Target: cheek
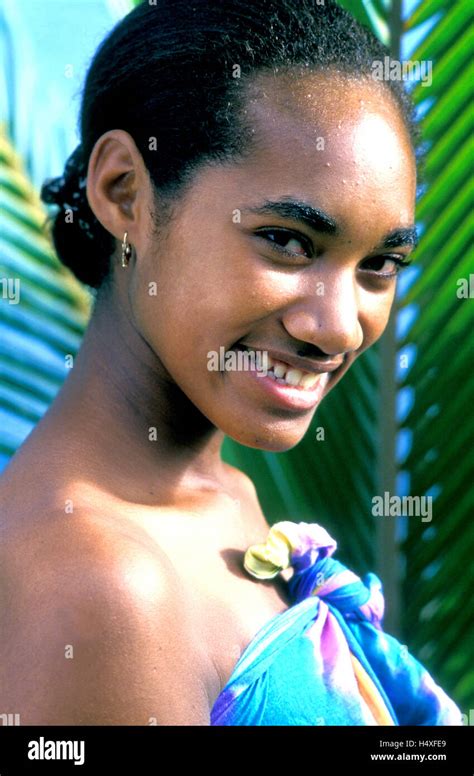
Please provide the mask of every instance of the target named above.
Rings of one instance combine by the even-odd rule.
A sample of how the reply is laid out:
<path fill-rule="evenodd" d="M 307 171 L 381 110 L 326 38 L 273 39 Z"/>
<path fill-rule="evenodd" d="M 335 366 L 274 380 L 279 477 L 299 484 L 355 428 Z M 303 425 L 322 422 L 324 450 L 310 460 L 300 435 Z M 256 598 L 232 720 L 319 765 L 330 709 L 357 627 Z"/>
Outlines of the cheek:
<path fill-rule="evenodd" d="M 234 269 L 223 273 L 223 256 L 214 257 L 195 245 L 192 250 L 182 246 L 172 252 L 166 251 L 141 257 L 140 267 L 135 267 L 133 280 L 130 285 L 130 295 L 134 318 L 140 333 L 173 378 L 180 384 L 188 382 L 191 374 L 193 382 L 198 382 L 203 375 L 213 374 L 207 370 L 207 353 L 211 350 L 219 351 L 220 346 L 226 347 L 244 335 L 239 325 L 238 313 L 248 301 L 246 291 L 248 287 L 244 273 Z"/>
<path fill-rule="evenodd" d="M 134 315 L 141 334 L 169 372 L 174 375 L 176 367 L 187 365 L 194 370 L 197 361 L 201 359 L 206 337 L 209 332 L 209 324 L 208 313 L 212 302 L 194 286 L 181 275 L 181 282 L 177 283 L 177 278 L 164 277 L 162 273 L 158 273 L 158 279 L 145 279 L 136 290 L 134 298 Z"/>

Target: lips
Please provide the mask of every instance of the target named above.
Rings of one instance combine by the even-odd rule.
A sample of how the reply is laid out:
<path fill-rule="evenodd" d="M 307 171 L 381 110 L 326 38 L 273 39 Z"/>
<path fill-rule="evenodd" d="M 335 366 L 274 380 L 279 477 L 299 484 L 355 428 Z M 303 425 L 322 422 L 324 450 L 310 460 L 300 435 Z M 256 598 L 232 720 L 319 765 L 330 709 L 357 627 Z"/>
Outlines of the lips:
<path fill-rule="evenodd" d="M 251 381 L 255 386 L 259 385 L 265 394 L 280 406 L 294 412 L 307 411 L 315 408 L 319 403 L 328 389 L 338 382 L 347 370 L 356 355 L 351 353 L 327 361 L 310 360 L 287 354 L 282 350 L 248 345 L 244 342 L 239 342 L 230 349 L 237 351 L 243 351 L 247 354 L 252 354 L 252 361 L 259 366 L 246 371 L 234 373 L 239 382 L 249 379 L 244 376 L 252 377 Z M 284 377 L 277 377 L 280 373 Z"/>
<path fill-rule="evenodd" d="M 329 373 L 315 374 L 308 374 L 301 379 L 306 377 L 314 381 L 311 387 L 303 387 L 300 381 L 298 385 L 290 384 L 284 379 L 275 377 L 272 369 L 264 371 L 253 369 L 246 372 L 234 372 L 240 382 L 250 380 L 258 390 L 258 396 L 266 395 L 275 404 L 285 409 L 296 412 L 311 410 L 320 402 L 328 383 Z M 297 371 L 290 368 L 290 378 L 292 373 Z"/>

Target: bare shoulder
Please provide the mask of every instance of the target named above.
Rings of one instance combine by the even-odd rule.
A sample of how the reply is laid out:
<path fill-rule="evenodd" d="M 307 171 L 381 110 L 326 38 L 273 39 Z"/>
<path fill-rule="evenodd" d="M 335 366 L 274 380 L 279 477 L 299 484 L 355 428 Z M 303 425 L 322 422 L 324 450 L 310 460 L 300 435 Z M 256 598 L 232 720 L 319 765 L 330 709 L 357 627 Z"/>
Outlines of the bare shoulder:
<path fill-rule="evenodd" d="M 0 684 L 3 688 L 2 705 L 13 713 L 19 713 L 21 725 L 88 725 L 209 724 L 209 689 L 204 678 L 209 668 L 203 648 L 193 635 L 192 620 L 181 579 L 164 551 L 148 542 L 135 529 L 105 531 L 92 515 L 82 513 L 66 516 L 63 510 L 23 522 L 19 530 L 2 530 L 0 557 Z"/>

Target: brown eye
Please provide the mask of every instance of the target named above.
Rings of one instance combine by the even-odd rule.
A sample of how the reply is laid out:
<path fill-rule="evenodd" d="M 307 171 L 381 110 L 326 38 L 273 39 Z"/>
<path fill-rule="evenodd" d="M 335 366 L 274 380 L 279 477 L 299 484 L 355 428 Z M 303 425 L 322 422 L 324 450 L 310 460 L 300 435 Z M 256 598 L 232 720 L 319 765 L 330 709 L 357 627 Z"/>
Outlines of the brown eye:
<path fill-rule="evenodd" d="M 288 257 L 297 256 L 309 256 L 312 250 L 311 245 L 307 239 L 298 233 L 291 230 L 281 229 L 266 229 L 257 232 L 257 236 L 261 237 L 271 243 L 271 247 L 281 253 Z"/>
<path fill-rule="evenodd" d="M 361 269 L 378 275 L 382 277 L 395 277 L 403 267 L 409 266 L 412 262 L 401 256 L 383 255 L 366 259 L 361 265 Z"/>

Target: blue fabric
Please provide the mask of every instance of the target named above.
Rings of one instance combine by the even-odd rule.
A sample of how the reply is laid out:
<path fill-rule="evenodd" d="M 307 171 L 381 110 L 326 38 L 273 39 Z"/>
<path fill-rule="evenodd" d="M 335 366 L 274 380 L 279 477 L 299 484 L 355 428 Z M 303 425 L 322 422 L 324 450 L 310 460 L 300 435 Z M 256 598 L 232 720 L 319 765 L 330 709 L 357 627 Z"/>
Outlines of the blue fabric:
<path fill-rule="evenodd" d="M 368 574 L 362 580 L 331 556 L 336 544 L 319 525 L 305 523 L 291 524 L 286 521 L 274 525 L 270 548 L 274 547 L 275 539 L 287 541 L 289 557 L 295 572 L 287 584 L 291 606 L 284 612 L 275 616 L 259 631 L 240 657 L 228 682 L 217 699 L 211 712 L 211 725 L 462 725 L 461 711 L 417 660 L 394 638 L 383 631 L 381 625 L 384 607 L 381 582 L 375 574 Z"/>

